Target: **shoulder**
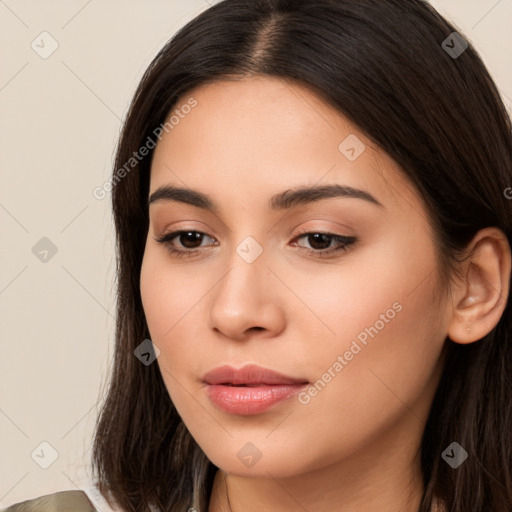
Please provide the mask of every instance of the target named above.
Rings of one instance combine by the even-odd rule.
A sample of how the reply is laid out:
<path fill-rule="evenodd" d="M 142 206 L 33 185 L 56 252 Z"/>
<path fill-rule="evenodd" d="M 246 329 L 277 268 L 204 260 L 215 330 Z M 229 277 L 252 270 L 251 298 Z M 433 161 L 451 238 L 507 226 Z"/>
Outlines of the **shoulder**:
<path fill-rule="evenodd" d="M 0 512 L 67 512 L 71 511 L 76 512 L 97 512 L 84 491 L 76 490 L 67 490 L 46 495 L 14 504 L 4 509 L 0 510 Z"/>

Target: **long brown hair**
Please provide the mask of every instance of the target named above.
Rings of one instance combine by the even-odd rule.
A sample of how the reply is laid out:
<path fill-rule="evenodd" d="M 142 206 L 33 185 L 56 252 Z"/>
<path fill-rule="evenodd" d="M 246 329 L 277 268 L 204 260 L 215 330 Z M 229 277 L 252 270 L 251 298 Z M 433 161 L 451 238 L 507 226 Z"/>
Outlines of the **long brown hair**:
<path fill-rule="evenodd" d="M 170 399 L 157 364 L 142 365 L 133 352 L 149 336 L 138 284 L 149 222 L 147 203 L 152 150 L 146 157 L 131 161 L 134 152 L 155 138 L 155 129 L 163 125 L 178 99 L 197 86 L 237 76 L 260 74 L 302 83 L 355 124 L 401 166 L 425 202 L 435 234 L 440 273 L 450 279 L 467 244 L 480 228 L 498 226 L 512 245 L 511 204 L 505 191 L 512 186 L 512 124 L 494 82 L 473 47 L 424 0 L 224 0 L 207 9 L 176 33 L 150 64 L 135 94 L 120 137 L 112 182 L 112 200 L 117 240 L 117 309 L 115 353 L 108 393 L 98 419 L 93 448 L 93 464 L 101 491 L 110 493 L 126 511 L 148 510 L 151 505 L 170 512 L 186 511 L 191 507 L 206 512 L 216 469 L 186 429 Z M 445 367 L 422 438 L 421 459 L 425 490 L 419 512 L 429 512 L 435 496 L 452 512 L 502 512 L 512 509 L 512 392 L 512 312 L 509 300 L 497 326 L 480 341 L 463 346 L 447 339 Z M 470 454 L 466 462 L 454 470 L 441 457 L 441 453 L 455 440 Z"/>

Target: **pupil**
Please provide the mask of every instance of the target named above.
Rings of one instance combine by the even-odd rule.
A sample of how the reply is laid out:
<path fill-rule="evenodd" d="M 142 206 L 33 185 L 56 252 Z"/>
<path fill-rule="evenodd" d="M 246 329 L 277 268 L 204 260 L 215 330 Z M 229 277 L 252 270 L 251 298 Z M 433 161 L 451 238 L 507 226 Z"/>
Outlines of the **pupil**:
<path fill-rule="evenodd" d="M 194 248 L 198 247 L 194 245 L 194 241 L 195 242 L 199 241 L 199 246 L 201 241 L 201 239 L 200 241 L 202 235 L 198 232 L 185 232 L 187 233 L 182 233 L 180 236 L 180 241 L 184 247 L 190 248 Z M 187 240 L 184 244 L 183 240 Z M 191 242 L 191 244 L 188 243 Z"/>
<path fill-rule="evenodd" d="M 330 236 L 325 234 L 320 233 L 316 233 L 316 234 L 309 235 L 309 240 L 308 240 L 311 246 L 315 249 L 324 249 L 329 247 L 330 245 Z M 313 239 L 314 243 L 311 243 L 311 239 Z M 320 247 L 319 248 L 318 243 L 320 243 Z"/>

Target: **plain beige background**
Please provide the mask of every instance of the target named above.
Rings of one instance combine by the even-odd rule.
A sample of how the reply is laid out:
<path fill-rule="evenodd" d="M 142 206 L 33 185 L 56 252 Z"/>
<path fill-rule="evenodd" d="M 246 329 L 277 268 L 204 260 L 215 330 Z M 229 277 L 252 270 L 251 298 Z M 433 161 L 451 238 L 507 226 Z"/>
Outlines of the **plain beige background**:
<path fill-rule="evenodd" d="M 90 447 L 98 402 L 112 356 L 114 324 L 114 243 L 109 194 L 102 200 L 95 199 L 91 191 L 109 179 L 115 146 L 122 120 L 135 88 L 149 62 L 176 30 L 210 5 L 206 0 L 109 0 L 74 0 L 58 1 L 0 0 L 0 33 L 2 64 L 0 71 L 1 144 L 0 213 L 0 329 L 2 344 L 0 368 L 0 507 L 51 492 L 88 486 Z M 512 0 L 436 0 L 431 3 L 466 35 L 478 50 L 494 78 L 510 111 L 512 103 Z M 40 239 L 49 238 L 57 253 L 44 253 L 50 243 Z M 53 54 L 45 55 L 58 45 Z"/>

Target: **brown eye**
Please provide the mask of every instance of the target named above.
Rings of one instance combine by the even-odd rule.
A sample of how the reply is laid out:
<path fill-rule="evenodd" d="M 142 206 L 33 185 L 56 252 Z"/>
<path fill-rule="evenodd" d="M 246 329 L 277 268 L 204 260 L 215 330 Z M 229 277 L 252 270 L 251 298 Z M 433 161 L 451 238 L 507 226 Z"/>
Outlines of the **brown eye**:
<path fill-rule="evenodd" d="M 333 237 L 324 233 L 313 233 L 306 236 L 308 242 L 312 248 L 316 250 L 320 250 L 327 249 L 331 244 Z"/>
<path fill-rule="evenodd" d="M 334 253 L 341 251 L 346 251 L 351 245 L 355 243 L 357 239 L 355 237 L 339 235 L 333 233 L 321 232 L 304 232 L 294 239 L 296 240 L 305 239 L 310 247 L 305 247 L 298 244 L 297 245 L 309 254 L 321 257 L 327 257 Z M 331 246 L 332 242 L 334 242 L 334 246 Z"/>
<path fill-rule="evenodd" d="M 182 245 L 187 248 L 192 249 L 199 247 L 203 234 L 195 231 L 188 231 L 179 233 L 175 236 Z M 196 244 L 199 242 L 199 245 Z"/>
<path fill-rule="evenodd" d="M 165 245 L 171 254 L 182 255 L 194 255 L 199 249 L 204 238 L 205 237 L 213 239 L 204 233 L 193 230 L 180 230 L 182 231 L 177 231 L 166 234 L 159 238 L 155 238 L 156 242 Z M 175 239 L 179 242 L 178 246 L 175 245 Z"/>

